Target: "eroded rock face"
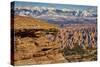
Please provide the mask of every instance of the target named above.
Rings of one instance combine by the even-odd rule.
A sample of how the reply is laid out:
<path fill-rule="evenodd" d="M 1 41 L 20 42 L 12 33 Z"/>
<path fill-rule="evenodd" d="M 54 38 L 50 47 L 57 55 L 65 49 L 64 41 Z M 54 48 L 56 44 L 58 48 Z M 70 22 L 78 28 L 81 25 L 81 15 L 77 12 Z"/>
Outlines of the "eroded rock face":
<path fill-rule="evenodd" d="M 97 32 L 96 25 L 94 24 L 65 24 L 64 27 L 59 27 L 59 26 L 54 24 L 50 24 L 44 21 L 37 19 L 28 17 L 16 16 L 14 20 L 16 22 L 12 23 L 12 28 L 11 33 L 15 33 L 11 36 L 15 35 L 14 36 L 14 38 L 12 37 L 12 42 L 13 40 L 14 39 L 14 43 L 10 44 L 14 46 L 14 53 L 13 51 L 11 52 L 15 54 L 11 56 L 14 56 L 14 65 L 18 65 L 33 64 L 39 64 L 52 63 L 69 62 L 84 61 L 88 61 L 97 60 L 97 49 L 96 51 L 97 45 Z M 13 26 L 14 24 L 14 28 Z"/>
<path fill-rule="evenodd" d="M 90 30 L 86 30 L 89 28 L 84 27 L 83 29 L 83 27 L 79 29 L 77 27 L 73 29 L 70 27 L 66 27 L 58 30 L 52 29 L 47 30 L 47 29 L 45 30 L 41 29 L 37 29 L 33 30 L 35 29 L 21 30 L 16 32 L 17 34 L 15 36 L 15 41 L 14 39 L 15 43 L 14 48 L 15 53 L 14 56 L 14 60 L 16 65 L 25 64 L 40 64 L 51 63 L 68 62 L 85 61 L 96 60 L 96 54 L 93 53 L 96 53 L 96 38 L 95 40 L 96 35 L 96 31 L 92 31 L 94 27 L 93 28 L 92 26 Z M 92 54 L 89 54 L 88 50 L 89 50 L 91 49 Z M 89 38 L 91 38 L 91 41 L 89 41 Z M 91 44 L 91 45 L 88 44 L 92 43 Z M 87 56 L 84 56 L 85 55 Z"/>
<path fill-rule="evenodd" d="M 25 62 L 27 62 L 26 65 L 27 63 L 32 64 L 37 64 L 52 63 L 60 62 L 64 61 L 62 62 L 66 61 L 65 58 L 64 58 L 62 53 L 61 52 L 60 47 L 60 43 L 56 40 L 58 39 L 54 39 L 55 37 L 55 35 L 50 34 L 46 34 L 44 32 L 45 31 L 39 32 L 39 30 L 37 34 L 37 32 L 31 32 L 34 33 L 35 36 L 39 36 L 37 37 L 31 37 L 25 36 L 27 37 L 21 37 L 19 33 L 18 37 L 16 34 L 15 41 L 15 53 L 14 57 L 15 63 L 16 65 L 20 64 L 24 64 L 24 59 L 25 60 L 26 60 Z M 46 35 L 40 34 L 42 33 L 43 33 Z"/>

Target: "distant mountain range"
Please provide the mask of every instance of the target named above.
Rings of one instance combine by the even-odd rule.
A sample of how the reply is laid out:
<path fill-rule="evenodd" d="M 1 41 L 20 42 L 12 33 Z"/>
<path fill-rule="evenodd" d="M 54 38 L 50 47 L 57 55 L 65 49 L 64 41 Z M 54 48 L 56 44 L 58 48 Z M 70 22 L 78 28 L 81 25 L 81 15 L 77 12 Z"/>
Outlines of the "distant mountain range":
<path fill-rule="evenodd" d="M 97 19 L 97 14 L 92 12 L 94 10 L 83 10 L 85 11 L 77 10 L 63 9 L 59 9 L 44 7 L 15 7 L 14 12 L 15 15 L 26 16 L 30 16 L 34 18 L 37 18 L 48 21 L 51 23 L 59 24 L 63 24 L 76 23 L 96 23 Z"/>

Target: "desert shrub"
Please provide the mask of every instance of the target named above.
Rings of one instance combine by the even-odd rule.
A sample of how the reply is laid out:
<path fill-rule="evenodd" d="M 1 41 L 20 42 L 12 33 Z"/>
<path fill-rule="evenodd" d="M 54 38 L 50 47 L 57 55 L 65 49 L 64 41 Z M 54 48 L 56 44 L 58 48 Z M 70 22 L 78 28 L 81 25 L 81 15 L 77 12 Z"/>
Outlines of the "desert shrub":
<path fill-rule="evenodd" d="M 83 49 L 79 46 L 78 45 L 72 49 L 68 48 L 65 48 L 63 51 L 64 56 L 65 55 L 69 55 L 78 54 L 84 54 L 85 53 L 84 49 Z"/>

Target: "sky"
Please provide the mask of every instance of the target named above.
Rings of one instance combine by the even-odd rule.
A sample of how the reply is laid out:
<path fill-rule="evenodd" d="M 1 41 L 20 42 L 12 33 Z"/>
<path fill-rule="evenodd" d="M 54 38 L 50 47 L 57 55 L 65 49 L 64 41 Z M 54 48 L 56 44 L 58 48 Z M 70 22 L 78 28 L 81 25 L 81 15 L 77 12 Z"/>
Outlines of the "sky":
<path fill-rule="evenodd" d="M 52 7 L 58 9 L 68 9 L 75 10 L 79 10 L 83 11 L 84 10 L 89 10 L 87 9 L 92 10 L 94 11 L 92 12 L 97 12 L 97 6 L 93 6 L 85 5 L 79 5 L 65 4 L 58 4 L 50 3 L 46 3 L 32 2 L 27 2 L 19 1 L 15 1 L 15 7 L 21 7 L 19 6 L 24 7 L 22 6 L 26 7 L 25 6 L 29 7 L 27 6 L 32 7 L 36 6 L 41 7 Z"/>

